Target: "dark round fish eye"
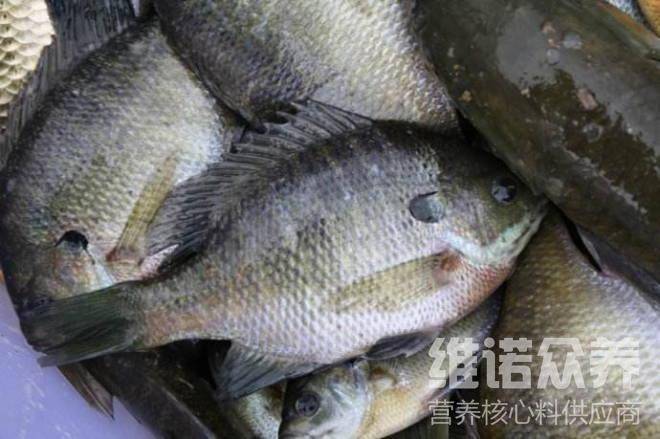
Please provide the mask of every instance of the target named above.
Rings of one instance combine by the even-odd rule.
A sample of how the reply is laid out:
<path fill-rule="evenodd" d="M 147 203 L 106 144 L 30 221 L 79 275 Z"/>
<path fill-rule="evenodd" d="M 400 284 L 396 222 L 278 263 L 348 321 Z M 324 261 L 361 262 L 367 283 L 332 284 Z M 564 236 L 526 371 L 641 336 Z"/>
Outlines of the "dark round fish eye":
<path fill-rule="evenodd" d="M 491 193 L 494 199 L 499 203 L 504 204 L 508 204 L 512 202 L 515 198 L 518 190 L 516 181 L 509 177 L 502 177 L 495 180 L 492 186 Z"/>
<path fill-rule="evenodd" d="M 88 239 L 83 234 L 75 230 L 71 230 L 64 233 L 61 237 L 56 244 L 56 246 L 62 243 L 66 243 L 70 246 L 80 248 L 86 250 L 88 245 Z"/>
<path fill-rule="evenodd" d="M 295 409 L 299 416 L 311 417 L 317 412 L 320 407 L 319 397 L 315 394 L 307 392 L 298 397 L 298 398 L 295 402 Z"/>
<path fill-rule="evenodd" d="M 440 204 L 435 196 L 438 192 L 433 192 L 420 195 L 412 199 L 408 207 L 411 214 L 416 220 L 427 223 L 436 223 L 442 220 L 444 216 L 443 208 Z"/>

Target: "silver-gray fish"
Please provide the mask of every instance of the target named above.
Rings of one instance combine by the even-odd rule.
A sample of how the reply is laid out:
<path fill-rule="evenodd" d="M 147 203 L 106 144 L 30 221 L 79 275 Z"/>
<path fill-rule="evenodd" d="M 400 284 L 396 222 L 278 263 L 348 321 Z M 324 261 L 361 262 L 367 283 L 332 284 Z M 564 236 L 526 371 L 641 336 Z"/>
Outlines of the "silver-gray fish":
<path fill-rule="evenodd" d="M 34 347 L 48 355 L 41 364 L 60 364 L 122 350 L 153 347 L 186 338 L 230 339 L 233 344 L 216 378 L 224 397 L 240 396 L 283 379 L 364 354 L 376 359 L 419 351 L 440 330 L 472 311 L 509 276 L 517 256 L 536 229 L 545 211 L 545 199 L 533 196 L 497 159 L 454 138 L 445 138 L 406 124 L 376 123 L 324 105 L 310 104 L 284 124 L 269 125 L 265 134 L 248 133 L 223 162 L 173 195 L 166 204 L 186 207 L 180 210 L 164 208 L 182 241 L 169 260 L 175 264 L 192 251 L 196 256 L 157 282 L 129 284 L 44 305 L 23 321 L 23 330 Z"/>

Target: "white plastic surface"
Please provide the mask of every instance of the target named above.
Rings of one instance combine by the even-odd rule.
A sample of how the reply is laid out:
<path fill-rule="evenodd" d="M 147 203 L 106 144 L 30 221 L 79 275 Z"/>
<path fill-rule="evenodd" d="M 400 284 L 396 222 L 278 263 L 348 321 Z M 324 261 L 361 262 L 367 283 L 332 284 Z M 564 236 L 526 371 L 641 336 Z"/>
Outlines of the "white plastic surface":
<path fill-rule="evenodd" d="M 113 438 L 130 439 L 150 439 L 154 436 L 135 420 L 117 400 L 114 401 L 115 420 L 109 419 L 91 409 L 60 374 L 56 368 L 41 368 L 36 361 L 38 354 L 33 351 L 26 342 L 20 330 L 19 324 L 4 285 L 0 282 L 0 439 L 48 439 L 55 438 L 78 439 L 109 439 Z"/>

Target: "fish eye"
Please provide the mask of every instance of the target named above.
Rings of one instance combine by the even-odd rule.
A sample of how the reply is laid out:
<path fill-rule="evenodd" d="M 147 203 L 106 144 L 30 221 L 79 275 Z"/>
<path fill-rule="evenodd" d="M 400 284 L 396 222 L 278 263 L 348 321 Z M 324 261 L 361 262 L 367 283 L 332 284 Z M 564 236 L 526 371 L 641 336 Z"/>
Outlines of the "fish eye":
<path fill-rule="evenodd" d="M 512 202 L 515 198 L 517 194 L 518 190 L 517 184 L 515 180 L 509 177 L 502 177 L 494 180 L 491 190 L 491 194 L 496 201 L 501 204 L 508 204 Z"/>
<path fill-rule="evenodd" d="M 438 202 L 436 198 L 434 197 L 437 192 L 432 192 L 430 193 L 420 195 L 412 199 L 408 207 L 411 214 L 416 220 L 427 223 L 436 223 L 442 220 L 444 214 L 442 206 Z"/>
<path fill-rule="evenodd" d="M 320 406 L 319 399 L 317 395 L 313 393 L 307 392 L 298 397 L 295 403 L 295 410 L 299 416 L 310 417 L 314 415 L 319 410 Z"/>
<path fill-rule="evenodd" d="M 60 238 L 56 244 L 56 246 L 60 245 L 61 243 L 65 243 L 72 247 L 80 248 L 86 251 L 88 244 L 88 239 L 83 234 L 75 230 L 71 230 L 64 233 Z"/>

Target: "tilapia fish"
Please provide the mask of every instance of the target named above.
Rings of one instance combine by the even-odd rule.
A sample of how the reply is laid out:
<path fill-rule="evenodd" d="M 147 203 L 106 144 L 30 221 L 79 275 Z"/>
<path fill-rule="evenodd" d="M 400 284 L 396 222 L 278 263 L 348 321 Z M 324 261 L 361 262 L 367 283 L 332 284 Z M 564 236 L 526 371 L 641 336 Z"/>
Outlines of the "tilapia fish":
<path fill-rule="evenodd" d="M 310 377 L 304 377 L 288 382 L 284 405 L 282 426 L 280 430 L 281 436 L 288 438 L 300 437 L 351 438 L 382 438 L 402 430 L 427 417 L 430 413 L 433 402 L 439 398 L 446 397 L 451 388 L 442 386 L 439 381 L 431 379 L 431 371 L 436 359 L 425 349 L 409 357 L 378 361 L 350 363 L 323 371 Z M 471 314 L 437 336 L 444 339 L 441 349 L 446 349 L 450 338 L 470 339 L 481 346 L 497 321 L 502 294 L 495 294 Z M 456 374 L 450 367 L 447 356 L 439 367 L 448 377 Z"/>
<path fill-rule="evenodd" d="M 500 157 L 535 190 L 543 192 L 577 224 L 599 237 L 658 281 L 660 277 L 657 250 L 660 246 L 660 205 L 658 197 L 660 156 L 660 76 L 658 68 L 658 38 L 630 20 L 629 27 L 611 14 L 611 6 L 597 2 L 522 0 L 422 0 L 421 9 L 425 18 L 422 38 L 439 73 L 461 111 L 489 141 L 494 152 Z"/>
<path fill-rule="evenodd" d="M 171 195 L 158 216 L 173 223 L 173 242 L 182 239 L 168 261 L 175 265 L 193 252 L 193 258 L 157 281 L 123 285 L 41 306 L 23 321 L 23 330 L 34 347 L 47 354 L 43 365 L 61 364 L 120 350 L 154 347 L 185 338 L 228 339 L 232 341 L 218 385 L 224 398 L 239 396 L 288 377 L 367 353 L 374 358 L 415 352 L 428 343 L 438 330 L 468 314 L 508 277 L 517 255 L 535 231 L 545 211 L 545 200 L 532 195 L 502 164 L 484 152 L 469 148 L 464 142 L 400 124 L 377 124 L 342 111 L 313 103 L 289 117 L 290 123 L 269 125 L 265 134 L 247 133 L 219 165 Z M 210 219 L 202 218 L 206 208 Z"/>
<path fill-rule="evenodd" d="M 456 122 L 455 115 L 444 89 L 421 50 L 413 25 L 413 2 L 394 0 L 381 1 L 329 0 L 313 1 L 299 0 L 156 0 L 155 4 L 165 31 L 174 45 L 205 80 L 215 94 L 250 121 L 257 124 L 290 101 L 312 99 L 372 118 L 413 122 L 444 129 L 453 128 Z"/>
<path fill-rule="evenodd" d="M 522 255 L 519 265 L 507 288 L 500 321 L 493 336 L 496 340 L 526 338 L 532 341 L 531 364 L 523 361 L 514 364 L 531 365 L 530 388 L 514 389 L 489 388 L 482 378 L 480 385 L 482 400 L 502 401 L 510 411 L 517 403 L 521 422 L 495 423 L 481 427 L 488 437 L 634 437 L 647 438 L 660 436 L 660 376 L 658 372 L 658 359 L 660 355 L 660 303 L 621 279 L 598 271 L 576 245 L 559 215 L 551 215 L 543 224 L 539 232 Z M 548 350 L 559 376 L 570 378 L 565 388 L 548 381 L 546 389 L 538 386 L 542 371 L 552 371 L 552 365 L 543 366 L 544 356 L 537 353 L 543 341 L 550 338 L 564 339 L 563 344 L 552 344 Z M 557 421 L 547 418 L 525 422 L 530 411 L 521 407 L 537 407 L 542 401 L 549 413 L 562 413 Z M 623 422 L 619 414 L 626 403 L 637 407 L 638 422 Z M 625 370 L 633 371 L 629 387 L 623 382 Z M 500 348 L 496 351 L 498 364 L 504 354 Z M 578 343 L 576 349 L 565 343 L 567 339 Z M 579 386 L 577 375 L 583 379 L 585 385 Z M 610 410 L 611 419 L 607 421 L 604 414 Z M 595 421 L 588 422 L 596 409 Z M 514 374 L 514 381 L 520 381 L 520 375 Z"/>
<path fill-rule="evenodd" d="M 225 148 L 225 137 L 234 125 L 232 114 L 220 107 L 169 49 L 155 22 L 151 22 L 132 29 L 92 55 L 47 97 L 43 107 L 23 132 L 0 182 L 0 258 L 10 294 L 19 314 L 40 302 L 73 295 L 111 285 L 119 281 L 150 276 L 158 264 L 158 255 L 149 254 L 147 230 L 165 195 L 178 183 L 204 170 L 210 162 L 220 158 Z M 111 411 L 111 400 L 80 365 L 71 365 L 62 371 L 88 401 L 104 412 Z"/>
<path fill-rule="evenodd" d="M 231 113 L 219 107 L 187 69 L 180 63 L 167 45 L 155 21 L 132 28 L 93 54 L 51 93 L 42 108 L 24 131 L 2 177 L 0 200 L 0 255 L 10 294 L 20 311 L 39 301 L 70 296 L 125 280 L 146 277 L 159 265 L 149 252 L 147 237 L 148 228 L 167 193 L 179 183 L 203 171 L 210 163 L 221 158 L 234 123 Z"/>

